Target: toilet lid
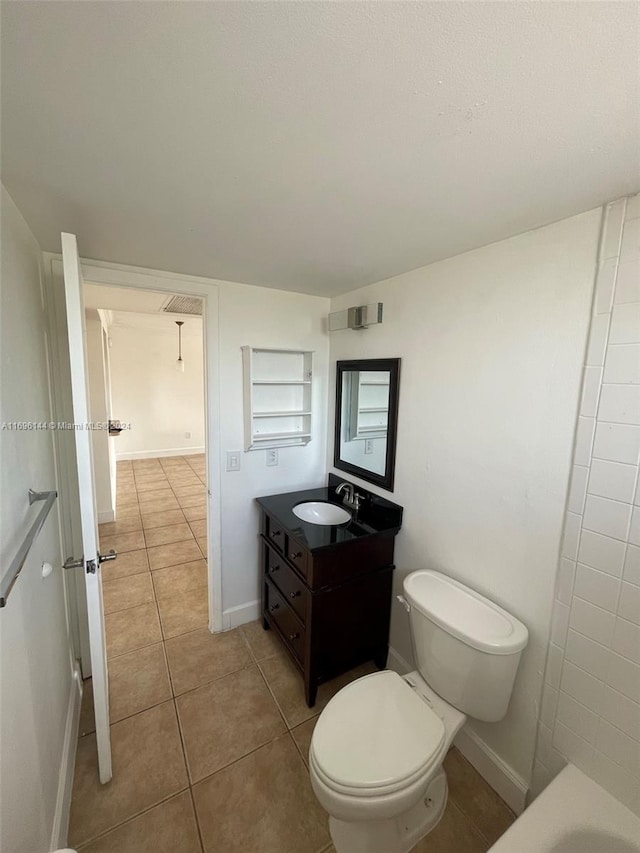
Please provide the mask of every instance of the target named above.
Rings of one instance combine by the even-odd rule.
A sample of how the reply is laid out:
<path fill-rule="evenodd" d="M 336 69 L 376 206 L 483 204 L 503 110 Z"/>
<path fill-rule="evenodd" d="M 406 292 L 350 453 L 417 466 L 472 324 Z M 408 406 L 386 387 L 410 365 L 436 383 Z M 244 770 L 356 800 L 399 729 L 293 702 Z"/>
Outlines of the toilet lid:
<path fill-rule="evenodd" d="M 443 722 L 430 707 L 396 672 L 383 671 L 359 679 L 341 690 L 329 703 L 320 716 L 313 733 L 311 748 L 314 761 L 327 778 L 341 787 L 356 788 L 380 788 L 390 786 L 414 776 L 431 764 L 446 735 Z"/>

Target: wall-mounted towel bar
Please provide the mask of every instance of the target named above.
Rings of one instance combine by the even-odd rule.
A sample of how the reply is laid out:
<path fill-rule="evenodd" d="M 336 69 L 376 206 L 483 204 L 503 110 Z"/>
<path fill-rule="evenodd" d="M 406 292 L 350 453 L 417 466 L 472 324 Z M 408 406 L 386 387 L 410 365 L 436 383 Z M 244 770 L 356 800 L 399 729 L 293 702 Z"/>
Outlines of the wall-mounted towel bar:
<path fill-rule="evenodd" d="M 30 488 L 29 493 L 29 504 L 42 501 L 44 502 L 37 517 L 28 532 L 21 547 L 18 551 L 9 568 L 3 576 L 0 582 L 0 608 L 5 606 L 10 592 L 22 569 L 30 549 L 35 539 L 43 525 L 57 496 L 57 491 L 36 492 Z"/>

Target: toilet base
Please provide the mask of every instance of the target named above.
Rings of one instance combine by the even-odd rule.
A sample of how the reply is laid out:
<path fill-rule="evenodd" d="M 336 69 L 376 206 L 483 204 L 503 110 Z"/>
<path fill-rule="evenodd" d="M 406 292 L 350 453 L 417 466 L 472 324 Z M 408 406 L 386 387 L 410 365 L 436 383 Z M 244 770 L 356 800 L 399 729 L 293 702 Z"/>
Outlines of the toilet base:
<path fill-rule="evenodd" d="M 440 767 L 429 784 L 426 792 L 415 805 L 397 817 L 384 820 L 350 822 L 331 817 L 329 823 L 332 840 L 337 853 L 407 853 L 426 835 L 434 828 L 441 818 L 446 806 L 448 789 L 445 771 Z"/>

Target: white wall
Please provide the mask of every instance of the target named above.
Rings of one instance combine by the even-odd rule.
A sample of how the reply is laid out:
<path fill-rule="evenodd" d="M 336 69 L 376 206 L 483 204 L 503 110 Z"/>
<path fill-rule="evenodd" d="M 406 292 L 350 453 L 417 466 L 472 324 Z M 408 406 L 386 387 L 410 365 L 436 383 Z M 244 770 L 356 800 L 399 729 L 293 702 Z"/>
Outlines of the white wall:
<path fill-rule="evenodd" d="M 67 711 L 72 684 L 56 503 L 37 539 L 5 608 L 0 611 L 0 848 L 8 853 L 39 853 L 50 849 L 55 814 Z M 41 254 L 38 244 L 6 191 L 2 187 L 2 306 L 0 355 L 2 398 L 1 421 L 48 422 L 51 418 L 49 396 L 44 315 L 41 288 Z M 56 488 L 52 433 L 48 431 L 1 431 L 0 436 L 0 564 L 5 571 L 38 511 L 39 505 L 28 507 L 27 489 L 47 490 Z M 46 560 L 52 563 L 55 571 L 48 579 L 41 578 L 41 563 Z"/>
<path fill-rule="evenodd" d="M 468 723 L 473 730 L 527 785 L 530 775 L 556 565 L 571 456 L 574 424 L 593 284 L 601 211 L 596 210 L 332 299 L 331 311 L 378 301 L 384 302 L 384 323 L 361 332 L 347 330 L 331 334 L 332 375 L 336 360 L 375 357 L 402 357 L 395 492 L 390 497 L 405 507 L 404 524 L 396 543 L 396 589 L 409 571 L 423 567 L 441 570 L 485 594 L 522 620 L 530 630 L 530 644 L 524 655 L 507 718 L 499 724 Z M 405 610 L 394 601 L 391 643 L 404 658 L 412 658 Z"/>
<path fill-rule="evenodd" d="M 158 316 L 128 312 L 113 312 L 113 322 L 109 325 L 112 407 L 113 417 L 132 425 L 115 439 L 117 460 L 189 452 L 203 452 L 205 421 L 203 345 L 201 317 L 189 317 L 182 328 L 182 351 L 186 369 L 182 374 L 175 369 L 178 352 L 178 329 L 173 315 Z"/>
<path fill-rule="evenodd" d="M 329 340 L 326 328 L 329 299 L 222 282 L 219 286 L 219 319 L 220 388 L 222 476 L 221 483 L 223 590 L 224 611 L 240 608 L 236 615 L 227 615 L 233 622 L 246 613 L 258 617 L 257 602 L 260 596 L 260 581 L 258 551 L 259 513 L 254 497 L 322 485 L 326 482 L 328 366 Z M 227 450 L 241 450 L 244 446 L 243 421 L 243 385 L 241 348 L 241 346 L 299 348 L 314 351 L 312 440 L 304 447 L 279 448 L 279 465 L 266 468 L 266 450 L 246 451 L 241 454 L 241 471 L 225 472 L 225 455 Z M 253 602 L 253 608 L 244 606 Z"/>
<path fill-rule="evenodd" d="M 536 756 L 533 793 L 539 792 L 569 759 L 640 815 L 640 486 L 637 479 L 640 456 L 640 195 L 608 206 L 602 243 L 574 455 L 574 462 L 557 583 Z"/>
<path fill-rule="evenodd" d="M 91 420 L 95 423 L 107 423 L 110 417 L 110 410 L 105 369 L 104 336 L 102 321 L 97 311 L 87 311 L 85 318 L 88 386 L 89 386 Z M 111 449 L 115 440 L 105 429 L 94 429 L 91 434 L 93 451 L 93 463 L 97 510 L 99 523 L 114 521 L 115 516 L 115 491 L 112 487 L 111 466 Z"/>

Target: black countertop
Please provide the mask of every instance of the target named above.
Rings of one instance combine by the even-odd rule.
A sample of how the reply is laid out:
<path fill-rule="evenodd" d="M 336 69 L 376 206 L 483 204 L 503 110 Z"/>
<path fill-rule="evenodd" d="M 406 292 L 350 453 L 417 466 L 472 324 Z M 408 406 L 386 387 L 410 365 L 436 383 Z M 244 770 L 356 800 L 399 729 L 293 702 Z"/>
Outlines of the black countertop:
<path fill-rule="evenodd" d="M 342 482 L 348 482 L 329 473 L 327 486 L 256 498 L 258 504 L 311 552 L 362 538 L 382 534 L 394 535 L 401 529 L 403 508 L 354 484 L 354 488 L 363 498 L 357 521 L 352 520 L 341 525 L 318 525 L 303 521 L 293 514 L 293 507 L 300 503 L 308 501 L 323 501 L 343 506 L 342 496 L 335 493 L 336 486 Z"/>

